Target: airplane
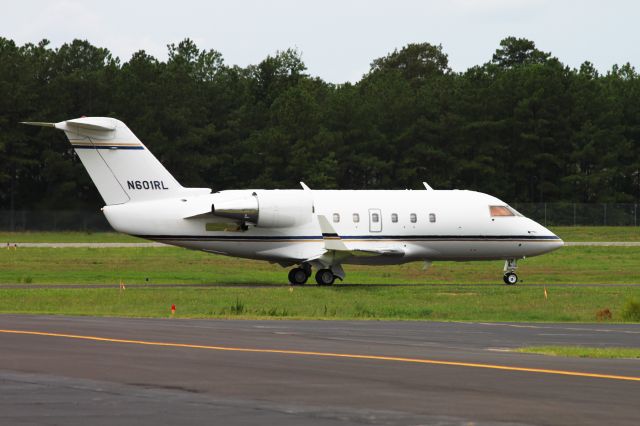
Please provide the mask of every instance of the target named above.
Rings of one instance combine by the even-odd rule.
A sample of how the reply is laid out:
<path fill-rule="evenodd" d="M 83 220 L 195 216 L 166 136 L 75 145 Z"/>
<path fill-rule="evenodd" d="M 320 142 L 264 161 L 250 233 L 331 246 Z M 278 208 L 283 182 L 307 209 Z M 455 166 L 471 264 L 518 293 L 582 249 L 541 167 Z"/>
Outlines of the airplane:
<path fill-rule="evenodd" d="M 213 191 L 209 188 L 184 188 L 122 121 L 106 117 L 82 117 L 54 123 L 28 122 L 22 123 L 63 130 L 105 202 L 102 212 L 115 231 L 167 244 L 216 254 L 267 261 L 291 268 L 287 277 L 291 285 L 305 285 L 315 268 L 315 281 L 320 285 L 330 285 L 346 276 L 342 264 L 389 265 L 424 260 L 426 269 L 434 261 L 504 260 L 503 281 L 510 286 L 517 283 L 517 260 L 550 252 L 563 246 L 563 240 L 543 226 L 524 216 L 504 202 L 488 194 L 466 190 L 434 190 L 425 182 L 425 190 L 312 190 L 301 181 L 301 189 L 252 189 Z"/>

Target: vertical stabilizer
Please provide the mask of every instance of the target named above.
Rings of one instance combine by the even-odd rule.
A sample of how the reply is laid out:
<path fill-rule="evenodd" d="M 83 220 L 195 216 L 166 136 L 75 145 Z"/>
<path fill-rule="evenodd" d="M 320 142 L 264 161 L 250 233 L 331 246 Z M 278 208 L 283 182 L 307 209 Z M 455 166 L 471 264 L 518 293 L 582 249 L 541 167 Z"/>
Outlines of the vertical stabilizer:
<path fill-rule="evenodd" d="M 29 124 L 56 128 L 64 131 L 101 195 L 107 205 L 183 196 L 188 195 L 211 193 L 209 188 L 184 188 L 176 180 L 125 124 L 116 119 L 103 117 L 84 117 L 57 123 L 24 123 Z"/>

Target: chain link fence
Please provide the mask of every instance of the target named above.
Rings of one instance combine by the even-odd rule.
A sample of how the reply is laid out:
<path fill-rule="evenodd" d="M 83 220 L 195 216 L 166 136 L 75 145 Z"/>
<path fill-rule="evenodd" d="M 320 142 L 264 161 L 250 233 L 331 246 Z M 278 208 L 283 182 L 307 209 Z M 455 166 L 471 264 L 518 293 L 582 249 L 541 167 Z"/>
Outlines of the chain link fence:
<path fill-rule="evenodd" d="M 615 204 L 557 203 L 513 203 L 512 206 L 521 213 L 545 226 L 638 226 L 639 204 L 627 203 L 629 204 Z"/>
<path fill-rule="evenodd" d="M 88 232 L 113 231 L 102 212 L 98 210 L 94 211 L 72 210 L 40 211 L 34 210 L 0 210 L 0 231 L 77 231 Z"/>
<path fill-rule="evenodd" d="M 574 203 L 513 203 L 512 206 L 521 213 L 545 226 L 638 226 L 639 204 L 596 204 Z M 101 211 L 66 210 L 50 211 L 20 210 L 15 211 L 5 210 L 0 210 L 0 231 L 77 231 L 88 232 L 113 231 Z"/>

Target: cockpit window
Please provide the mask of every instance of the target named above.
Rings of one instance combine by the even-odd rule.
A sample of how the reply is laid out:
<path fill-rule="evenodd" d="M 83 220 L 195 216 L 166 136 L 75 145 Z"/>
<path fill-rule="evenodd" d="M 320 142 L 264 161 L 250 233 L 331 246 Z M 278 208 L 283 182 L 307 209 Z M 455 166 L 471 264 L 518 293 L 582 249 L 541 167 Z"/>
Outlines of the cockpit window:
<path fill-rule="evenodd" d="M 522 217 L 523 215 L 512 207 L 511 206 L 507 206 L 509 210 L 517 216 L 518 216 Z"/>
<path fill-rule="evenodd" d="M 490 210 L 490 214 L 492 217 L 505 216 L 515 216 L 515 213 L 510 209 L 506 206 L 489 206 Z"/>

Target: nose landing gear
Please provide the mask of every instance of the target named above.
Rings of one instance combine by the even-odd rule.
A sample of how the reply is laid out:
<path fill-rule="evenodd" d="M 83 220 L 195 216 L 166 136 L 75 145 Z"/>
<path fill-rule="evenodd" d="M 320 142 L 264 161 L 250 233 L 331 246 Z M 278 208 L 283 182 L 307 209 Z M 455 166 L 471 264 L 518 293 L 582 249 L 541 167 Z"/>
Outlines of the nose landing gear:
<path fill-rule="evenodd" d="M 517 263 L 516 259 L 507 259 L 505 262 L 503 280 L 505 284 L 510 285 L 515 285 L 518 281 L 518 277 L 515 272 L 517 268 Z"/>
<path fill-rule="evenodd" d="M 506 285 L 513 285 L 517 283 L 518 282 L 518 278 L 516 274 L 512 272 L 510 272 L 504 274 L 503 279 Z"/>

